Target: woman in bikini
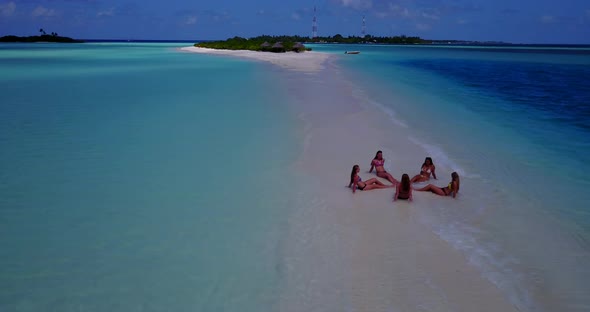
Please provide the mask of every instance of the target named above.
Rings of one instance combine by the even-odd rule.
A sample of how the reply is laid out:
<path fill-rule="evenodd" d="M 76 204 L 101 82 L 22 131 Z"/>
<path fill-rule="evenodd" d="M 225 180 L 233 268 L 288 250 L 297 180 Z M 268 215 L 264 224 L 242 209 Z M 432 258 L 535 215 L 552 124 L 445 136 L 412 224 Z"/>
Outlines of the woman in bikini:
<path fill-rule="evenodd" d="M 421 167 L 421 173 L 415 176 L 411 179 L 411 183 L 422 182 L 428 181 L 430 178 L 431 173 L 435 180 L 436 179 L 437 179 L 435 172 L 435 167 L 432 161 L 432 157 L 426 157 L 424 162 Z"/>
<path fill-rule="evenodd" d="M 359 165 L 354 165 L 352 169 L 351 175 L 350 182 L 348 187 L 352 187 L 353 194 L 357 188 L 362 191 L 366 191 L 368 190 L 385 188 L 392 187 L 382 183 L 382 182 L 375 178 L 372 178 L 366 181 L 362 181 L 362 180 L 358 174 L 360 171 Z"/>
<path fill-rule="evenodd" d="M 374 158 L 371 163 L 371 167 L 369 171 L 370 174 L 373 170 L 373 168 L 375 168 L 377 176 L 386 179 L 394 185 L 399 183 L 395 178 L 384 169 L 384 161 L 385 161 L 382 156 L 382 151 L 378 150 Z"/>
<path fill-rule="evenodd" d="M 396 184 L 396 191 L 392 201 L 396 201 L 398 199 L 403 200 L 407 200 L 411 201 L 413 200 L 412 193 L 412 188 L 411 188 L 409 175 L 404 173 L 401 179 L 401 183 Z"/>
<path fill-rule="evenodd" d="M 451 173 L 452 180 L 447 186 L 443 187 L 439 187 L 432 184 L 428 184 L 428 185 L 422 188 L 415 190 L 418 191 L 429 191 L 438 195 L 443 196 L 447 196 L 452 195 L 453 199 L 456 197 L 460 187 L 460 182 L 459 175 L 455 172 Z"/>

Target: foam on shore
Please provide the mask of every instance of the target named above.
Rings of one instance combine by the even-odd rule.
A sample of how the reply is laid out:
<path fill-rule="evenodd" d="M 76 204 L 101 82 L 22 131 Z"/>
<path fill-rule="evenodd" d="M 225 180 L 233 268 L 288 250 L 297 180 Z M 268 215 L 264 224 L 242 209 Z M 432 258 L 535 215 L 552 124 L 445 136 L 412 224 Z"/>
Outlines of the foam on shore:
<path fill-rule="evenodd" d="M 193 47 L 184 47 L 179 50 L 187 52 L 238 57 L 250 59 L 267 62 L 292 70 L 307 72 L 316 72 L 322 70 L 324 62 L 331 54 L 309 51 L 302 53 L 289 52 L 283 53 L 276 53 L 262 52 L 243 50 L 228 50 Z"/>

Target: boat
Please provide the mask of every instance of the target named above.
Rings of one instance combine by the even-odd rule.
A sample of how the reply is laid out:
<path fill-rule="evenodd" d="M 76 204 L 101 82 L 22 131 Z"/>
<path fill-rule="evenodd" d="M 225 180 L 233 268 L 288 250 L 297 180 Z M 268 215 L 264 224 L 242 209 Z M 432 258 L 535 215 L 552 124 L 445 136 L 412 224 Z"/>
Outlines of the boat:
<path fill-rule="evenodd" d="M 361 52 L 359 51 L 345 51 L 345 54 L 358 54 Z"/>

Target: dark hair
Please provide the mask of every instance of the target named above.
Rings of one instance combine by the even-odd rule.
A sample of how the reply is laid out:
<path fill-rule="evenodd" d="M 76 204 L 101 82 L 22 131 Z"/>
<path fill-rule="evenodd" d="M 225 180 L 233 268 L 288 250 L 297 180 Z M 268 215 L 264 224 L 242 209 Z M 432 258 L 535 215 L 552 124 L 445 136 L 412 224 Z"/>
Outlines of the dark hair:
<path fill-rule="evenodd" d="M 376 156 L 375 154 L 374 160 L 376 160 L 378 156 L 378 154 L 382 153 L 381 149 L 380 151 L 379 149 L 376 153 Z"/>
<path fill-rule="evenodd" d="M 404 192 L 408 192 L 410 189 L 410 179 L 408 174 L 404 173 L 402 176 L 401 181 L 401 188 Z"/>
<path fill-rule="evenodd" d="M 352 168 L 352 170 L 350 180 L 350 184 L 353 184 L 354 182 L 354 178 L 356 174 L 356 171 L 359 167 L 359 165 L 354 165 Z"/>
<path fill-rule="evenodd" d="M 460 180 L 459 176 L 457 172 L 452 172 L 451 176 L 452 178 L 452 182 L 457 182 L 457 189 L 452 191 L 457 192 L 460 186 Z"/>
<path fill-rule="evenodd" d="M 434 165 L 431 157 L 426 157 L 424 162 L 422 166 L 428 165 L 426 164 L 428 160 L 429 162 L 430 160 L 430 164 L 433 165 Z"/>

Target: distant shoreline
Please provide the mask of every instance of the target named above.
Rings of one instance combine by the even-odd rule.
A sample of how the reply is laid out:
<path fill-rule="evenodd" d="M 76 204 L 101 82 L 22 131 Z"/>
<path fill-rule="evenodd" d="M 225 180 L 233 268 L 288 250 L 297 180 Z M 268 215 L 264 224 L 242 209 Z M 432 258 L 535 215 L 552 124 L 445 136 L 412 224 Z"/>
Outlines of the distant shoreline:
<path fill-rule="evenodd" d="M 11 35 L 0 37 L 0 42 L 7 43 L 38 43 L 42 42 L 51 43 L 83 43 L 84 41 L 71 38 L 67 37 L 59 36 L 57 34 L 51 35 L 44 34 L 39 36 L 17 36 Z"/>
<path fill-rule="evenodd" d="M 436 40 L 431 43 L 407 44 L 394 44 L 372 43 L 342 43 L 328 42 L 324 43 L 316 42 L 302 42 L 303 44 L 320 45 L 356 45 L 360 46 L 371 45 L 408 46 L 443 46 L 472 47 L 507 47 L 554 48 L 577 48 L 582 49 L 586 48 L 590 49 L 590 44 L 568 44 L 546 43 L 509 43 L 505 42 L 501 43 L 483 42 L 460 41 L 458 40 L 452 41 Z M 197 39 L 177 39 L 179 40 L 159 39 L 95 39 L 97 38 L 90 39 L 84 38 L 82 39 L 72 39 L 78 42 L 89 43 L 167 43 L 187 43 L 220 41 L 217 39 L 206 39 L 201 40 Z M 14 43 L 17 41 L 0 41 L 0 43 Z M 35 41 L 40 43 L 45 42 L 52 42 L 50 41 Z M 9 36 L 0 37 L 0 38 L 9 37 Z"/>
<path fill-rule="evenodd" d="M 482 42 L 459 41 L 459 40 L 449 42 L 444 40 L 433 40 L 433 43 L 427 43 L 413 44 L 409 46 L 475 46 L 490 47 L 494 46 L 501 47 L 550 47 L 557 48 L 561 47 L 568 48 L 590 48 L 590 44 L 572 44 L 544 43 L 510 43 L 506 42 L 502 43 Z M 84 38 L 80 39 L 73 39 L 88 43 L 93 43 L 102 42 L 106 43 L 110 42 L 117 43 L 123 43 L 127 42 L 132 43 L 186 43 L 219 41 L 219 39 L 180 39 L 176 40 L 164 39 L 109 39 Z M 351 45 L 357 45 L 361 46 L 368 45 L 378 45 L 407 46 L 409 44 L 393 44 L 371 43 L 330 43 L 308 42 L 302 42 L 303 44 L 322 45 L 340 44 Z"/>
<path fill-rule="evenodd" d="M 184 47 L 179 49 L 179 51 L 214 55 L 230 56 L 268 62 L 290 70 L 309 72 L 316 72 L 320 71 L 324 68 L 323 64 L 328 58 L 332 57 L 332 54 L 311 51 L 303 53 L 290 52 L 282 53 L 272 53 L 244 50 L 229 50 L 194 47 Z"/>

